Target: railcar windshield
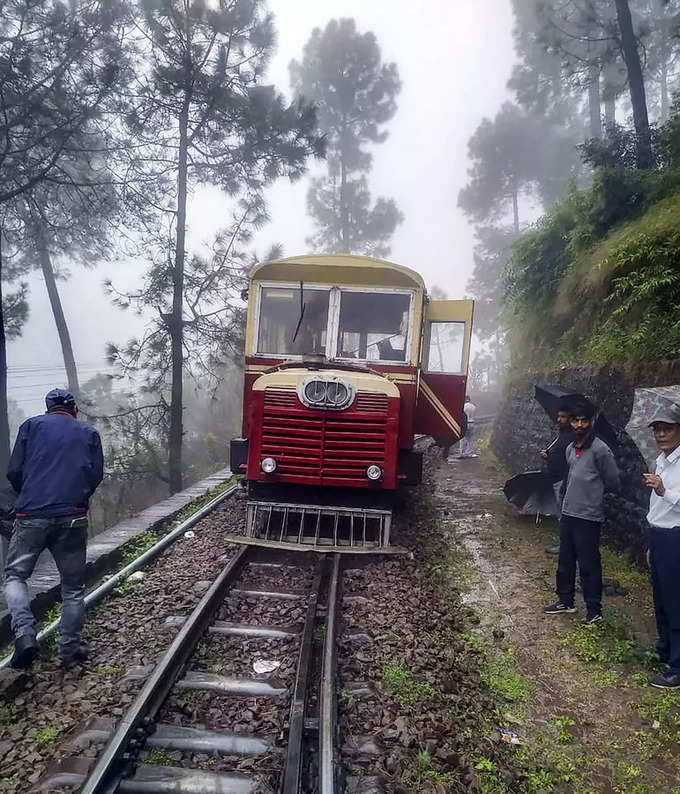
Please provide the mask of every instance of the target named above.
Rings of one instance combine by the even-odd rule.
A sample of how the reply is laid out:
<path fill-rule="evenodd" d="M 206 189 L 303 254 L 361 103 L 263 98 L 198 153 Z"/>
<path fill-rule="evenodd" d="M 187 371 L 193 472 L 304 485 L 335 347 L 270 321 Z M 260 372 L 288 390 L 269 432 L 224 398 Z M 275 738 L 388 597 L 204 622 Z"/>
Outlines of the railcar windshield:
<path fill-rule="evenodd" d="M 407 361 L 407 342 L 411 295 L 400 293 L 363 292 L 341 290 L 337 345 L 337 357 L 375 361 Z"/>
<path fill-rule="evenodd" d="M 260 294 L 260 317 L 257 349 L 257 353 L 281 356 L 289 355 L 326 354 L 328 317 L 329 313 L 329 290 L 303 288 L 303 297 L 304 311 L 301 318 L 300 288 L 263 287 Z"/>

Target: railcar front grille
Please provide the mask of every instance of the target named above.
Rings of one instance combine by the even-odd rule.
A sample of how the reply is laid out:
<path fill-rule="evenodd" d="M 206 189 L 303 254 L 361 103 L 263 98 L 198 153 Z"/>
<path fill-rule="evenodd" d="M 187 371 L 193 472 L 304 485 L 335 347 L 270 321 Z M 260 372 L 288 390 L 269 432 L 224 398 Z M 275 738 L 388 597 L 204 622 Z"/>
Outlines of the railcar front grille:
<path fill-rule="evenodd" d="M 350 408 L 340 411 L 330 411 L 308 408 L 300 402 L 293 388 L 287 389 L 266 389 L 264 396 L 260 453 L 262 457 L 273 456 L 277 462 L 277 473 L 290 479 L 315 477 L 326 483 L 337 481 L 352 481 L 362 485 L 366 484 L 365 472 L 369 465 L 376 464 L 384 467 L 386 454 L 386 436 L 388 403 L 386 394 L 358 394 Z"/>

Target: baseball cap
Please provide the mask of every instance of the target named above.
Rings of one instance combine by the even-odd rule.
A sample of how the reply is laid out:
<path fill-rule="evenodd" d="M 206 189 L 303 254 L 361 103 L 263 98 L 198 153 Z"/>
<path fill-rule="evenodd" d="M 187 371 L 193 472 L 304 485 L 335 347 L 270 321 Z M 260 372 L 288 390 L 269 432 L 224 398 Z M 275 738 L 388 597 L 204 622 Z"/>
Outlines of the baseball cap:
<path fill-rule="evenodd" d="M 48 410 L 61 405 L 68 408 L 72 408 L 76 404 L 76 400 L 71 392 L 65 389 L 61 389 L 57 388 L 50 391 L 45 397 L 45 403 Z"/>
<path fill-rule="evenodd" d="M 680 406 L 674 403 L 668 403 L 658 409 L 648 424 L 649 427 L 658 422 L 661 422 L 669 424 L 680 424 Z"/>

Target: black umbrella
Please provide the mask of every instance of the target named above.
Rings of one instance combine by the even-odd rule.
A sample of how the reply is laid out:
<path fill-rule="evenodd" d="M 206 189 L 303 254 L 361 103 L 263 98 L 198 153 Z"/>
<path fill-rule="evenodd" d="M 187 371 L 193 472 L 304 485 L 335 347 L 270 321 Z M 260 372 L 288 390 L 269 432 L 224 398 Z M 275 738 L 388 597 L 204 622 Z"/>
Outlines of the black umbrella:
<path fill-rule="evenodd" d="M 552 420 L 556 422 L 558 410 L 562 406 L 569 407 L 577 402 L 586 402 L 592 406 L 592 402 L 579 393 L 556 384 L 535 384 L 535 398 Z M 615 448 L 618 444 L 616 431 L 602 413 L 596 412 L 594 427 L 595 435 L 605 442 L 609 446 Z"/>
<path fill-rule="evenodd" d="M 509 502 L 514 505 L 524 514 L 557 515 L 557 505 L 551 480 L 544 471 L 530 471 L 516 475 L 507 481 L 504 486 L 503 491 Z"/>

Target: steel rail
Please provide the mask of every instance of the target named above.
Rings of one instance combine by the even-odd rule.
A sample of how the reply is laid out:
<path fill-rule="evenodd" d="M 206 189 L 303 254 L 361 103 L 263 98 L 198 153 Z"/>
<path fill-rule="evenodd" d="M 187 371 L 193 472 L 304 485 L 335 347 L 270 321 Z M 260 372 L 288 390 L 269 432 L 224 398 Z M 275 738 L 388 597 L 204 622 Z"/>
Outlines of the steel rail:
<path fill-rule="evenodd" d="M 290 711 L 287 752 L 281 794 L 298 794 L 300 790 L 303 756 L 303 743 L 305 735 L 305 721 L 310 679 L 310 671 L 318 604 L 322 584 L 327 572 L 327 558 L 325 556 L 319 560 L 309 600 L 301 641 L 295 684 Z"/>
<path fill-rule="evenodd" d="M 336 645 L 336 637 L 341 589 L 340 584 L 341 554 L 333 554 L 332 567 L 327 599 L 326 630 L 324 640 L 322 672 L 320 691 L 319 759 L 319 794 L 336 794 L 336 759 L 335 736 L 337 720 L 336 681 L 336 666 L 337 662 Z"/>
<path fill-rule="evenodd" d="M 137 747 L 141 746 L 143 737 L 148 733 L 164 702 L 183 670 L 201 637 L 207 629 L 215 612 L 224 598 L 229 587 L 242 570 L 252 552 L 249 546 L 242 547 L 218 576 L 193 611 L 151 674 L 99 757 L 97 762 L 81 789 L 80 794 L 110 794 L 116 790 L 126 770 L 129 748 L 134 740 Z"/>
<path fill-rule="evenodd" d="M 85 596 L 84 602 L 86 609 L 97 603 L 107 594 L 132 573 L 144 567 L 166 548 L 171 545 L 189 529 L 209 514 L 217 506 L 223 501 L 232 496 L 239 488 L 238 483 L 226 489 L 172 530 L 161 538 L 157 543 L 119 571 L 111 576 Z M 56 631 L 60 624 L 60 618 L 57 618 L 40 631 L 36 638 L 39 643 L 43 642 L 46 638 Z M 0 661 L 0 669 L 7 667 L 11 658 L 11 654 Z"/>

